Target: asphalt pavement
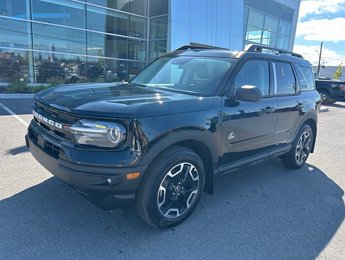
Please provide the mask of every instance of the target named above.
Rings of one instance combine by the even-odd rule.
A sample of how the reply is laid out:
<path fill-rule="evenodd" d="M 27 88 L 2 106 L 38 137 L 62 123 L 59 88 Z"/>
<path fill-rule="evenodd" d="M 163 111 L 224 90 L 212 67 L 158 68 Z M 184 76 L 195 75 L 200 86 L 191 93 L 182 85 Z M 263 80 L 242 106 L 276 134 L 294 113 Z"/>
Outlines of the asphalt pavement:
<path fill-rule="evenodd" d="M 345 102 L 339 102 L 332 106 L 323 106 L 319 115 L 318 134 L 315 153 L 311 155 L 306 165 L 298 170 L 289 170 L 284 168 L 278 158 L 216 179 L 214 195 L 203 194 L 200 204 L 190 218 L 179 226 L 165 230 L 151 228 L 140 220 L 133 207 L 111 211 L 105 211 L 96 207 L 49 173 L 34 159 L 25 146 L 24 136 L 26 132 L 26 125 L 9 113 L 3 106 L 12 111 L 28 124 L 32 117 L 32 98 L 24 99 L 0 99 L 0 147 L 0 259 L 252 259 L 345 259 L 345 209 L 344 200 L 345 178 Z"/>

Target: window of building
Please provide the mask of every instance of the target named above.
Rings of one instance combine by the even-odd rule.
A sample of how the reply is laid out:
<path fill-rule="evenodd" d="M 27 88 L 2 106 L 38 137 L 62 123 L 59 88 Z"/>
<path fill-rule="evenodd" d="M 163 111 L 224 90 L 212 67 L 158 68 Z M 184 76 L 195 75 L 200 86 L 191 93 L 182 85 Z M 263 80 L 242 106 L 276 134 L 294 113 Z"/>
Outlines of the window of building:
<path fill-rule="evenodd" d="M 247 28 L 246 36 L 246 40 L 257 43 L 261 43 L 262 35 L 262 29 L 254 26 L 248 25 Z"/>
<path fill-rule="evenodd" d="M 16 20 L 10 20 L 6 18 L 0 18 L 0 47 L 19 48 L 27 49 L 30 44 L 31 44 L 29 40 L 31 36 L 29 31 L 28 33 L 28 29 L 29 23 L 27 22 Z M 9 21 L 11 24 L 11 26 L 9 26 Z"/>
<path fill-rule="evenodd" d="M 265 45 L 272 46 L 270 47 L 274 47 L 278 44 L 276 44 L 277 40 L 277 34 L 273 32 L 264 30 L 263 32 L 262 39 L 261 43 Z"/>
<path fill-rule="evenodd" d="M 168 1 L 166 0 L 149 0 L 149 8 L 150 6 L 149 15 L 150 17 L 163 15 L 168 14 Z"/>
<path fill-rule="evenodd" d="M 84 12 L 85 5 L 80 3 L 64 0 L 57 1 L 45 0 L 32 0 L 32 19 L 37 21 L 74 27 L 81 28 L 85 28 L 84 16 Z"/>
<path fill-rule="evenodd" d="M 279 21 L 278 19 L 268 15 L 266 15 L 265 22 L 265 24 L 264 29 L 272 32 L 276 32 L 278 31 Z"/>
<path fill-rule="evenodd" d="M 85 59 L 84 59 L 77 55 L 60 54 L 45 52 L 35 52 L 34 60 L 35 62 L 35 74 L 36 82 L 41 83 L 59 84 L 66 83 L 73 83 L 81 79 L 86 80 L 86 79 L 83 73 L 85 72 L 84 65 L 85 67 Z"/>
<path fill-rule="evenodd" d="M 248 24 L 254 26 L 258 27 L 263 28 L 264 23 L 264 19 L 265 17 L 263 13 L 256 11 L 252 9 L 249 10 Z"/>
<path fill-rule="evenodd" d="M 115 11 L 92 6 L 87 6 L 87 29 L 96 31 L 109 33 L 122 35 L 129 36 L 129 16 L 130 15 Z"/>
<path fill-rule="evenodd" d="M 274 90 L 274 94 L 279 95 L 288 95 L 295 94 L 296 92 L 296 84 L 295 79 L 291 65 L 287 63 L 274 62 L 273 65 L 275 86 Z"/>
<path fill-rule="evenodd" d="M 0 3 L 0 15 L 5 16 L 20 18 L 29 19 L 28 15 L 30 9 L 29 0 L 1 0 Z"/>
<path fill-rule="evenodd" d="M 133 1 L 127 0 L 119 0 L 115 1 L 103 0 L 87 0 L 88 3 L 90 3 L 108 8 L 113 9 L 120 10 L 126 12 L 132 13 L 145 16 L 147 15 L 147 1 L 141 0 L 131 0 Z"/>
<path fill-rule="evenodd" d="M 284 21 L 280 21 L 279 26 L 279 33 L 286 36 L 289 36 L 291 31 L 291 23 L 289 23 Z"/>
<path fill-rule="evenodd" d="M 284 49 L 288 49 L 289 43 L 289 37 L 281 35 L 278 35 L 277 38 L 277 42 L 276 47 L 279 48 Z"/>
<path fill-rule="evenodd" d="M 167 40 L 155 40 L 148 42 L 150 43 L 149 56 L 149 61 L 153 61 L 154 60 L 158 57 L 166 53 L 167 51 Z"/>
<path fill-rule="evenodd" d="M 119 37 L 107 34 L 90 32 L 87 32 L 87 55 L 98 56 L 103 57 L 127 59 L 128 57 L 128 38 Z"/>
<path fill-rule="evenodd" d="M 133 60 L 137 60 L 146 61 L 146 44 L 147 42 L 145 41 L 133 39 L 129 39 L 129 59 Z"/>
<path fill-rule="evenodd" d="M 51 25 L 32 23 L 33 35 L 34 50 L 47 51 L 52 53 L 57 52 L 79 54 L 86 55 L 86 32 L 82 30 L 72 29 L 63 27 L 59 27 Z"/>
<path fill-rule="evenodd" d="M 262 96 L 268 96 L 269 94 L 269 66 L 268 61 L 260 60 L 253 60 L 246 62 L 242 67 L 235 79 L 235 88 L 237 88 L 246 85 L 252 85 L 258 87 L 262 94 Z"/>
<path fill-rule="evenodd" d="M 161 16 L 153 18 L 150 19 L 150 39 L 165 39 L 167 38 L 168 24 L 168 17 L 167 15 L 165 16 Z"/>
<path fill-rule="evenodd" d="M 259 43 L 261 44 L 284 49 L 289 49 L 290 44 L 291 26 L 293 18 L 294 10 L 281 4 L 271 0 L 260 1 L 250 0 L 245 0 L 243 4 L 247 5 L 244 8 L 244 32 L 246 44 L 253 43 Z"/>
<path fill-rule="evenodd" d="M 26 81 L 29 81 L 30 70 L 29 59 L 32 54 L 26 51 L 19 50 L 13 49 L 2 49 L 0 46 L 0 82 L 8 82 L 14 79 L 19 78 Z"/>

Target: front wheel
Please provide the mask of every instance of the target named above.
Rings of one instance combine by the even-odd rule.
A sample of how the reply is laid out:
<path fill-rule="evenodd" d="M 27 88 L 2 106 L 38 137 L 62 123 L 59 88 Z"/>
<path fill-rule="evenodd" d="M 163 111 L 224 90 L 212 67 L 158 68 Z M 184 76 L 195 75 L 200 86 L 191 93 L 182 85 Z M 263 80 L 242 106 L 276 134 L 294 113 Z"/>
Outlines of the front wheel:
<path fill-rule="evenodd" d="M 170 227 L 178 224 L 185 220 L 193 211 L 197 205 L 204 187 L 205 173 L 204 167 L 201 159 L 196 153 L 189 149 L 181 147 L 172 147 L 157 158 L 146 173 L 144 180 L 136 196 L 136 205 L 139 216 L 147 223 L 155 227 Z"/>
<path fill-rule="evenodd" d="M 336 100 L 332 99 L 328 91 L 320 90 L 319 92 L 321 99 L 322 103 L 327 104 L 332 104 L 336 102 Z"/>
<path fill-rule="evenodd" d="M 297 169 L 303 166 L 305 163 L 310 153 L 313 143 L 314 138 L 313 133 L 313 132 L 310 126 L 306 124 L 301 127 L 294 141 L 293 141 L 291 150 L 282 158 L 283 164 L 288 168 L 293 169 Z"/>

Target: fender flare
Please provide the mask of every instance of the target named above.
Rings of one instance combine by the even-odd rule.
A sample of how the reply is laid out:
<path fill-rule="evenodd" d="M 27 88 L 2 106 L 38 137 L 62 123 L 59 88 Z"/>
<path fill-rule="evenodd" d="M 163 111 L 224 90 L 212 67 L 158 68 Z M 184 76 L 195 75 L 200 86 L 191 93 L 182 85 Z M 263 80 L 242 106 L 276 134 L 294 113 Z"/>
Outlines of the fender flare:
<path fill-rule="evenodd" d="M 150 165 L 155 159 L 161 153 L 166 149 L 171 146 L 176 145 L 184 146 L 183 142 L 190 144 L 190 142 L 196 142 L 202 145 L 206 150 L 207 154 L 206 154 L 208 163 L 205 166 L 205 184 L 204 191 L 212 195 L 214 190 L 214 179 L 217 172 L 217 167 L 219 158 L 220 148 L 221 147 L 217 147 L 215 138 L 217 138 L 217 134 L 214 135 L 206 130 L 182 130 L 172 133 L 171 132 L 161 136 L 153 145 L 148 148 L 145 154 L 140 163 L 142 165 Z M 197 149 L 198 147 L 193 148 L 187 145 L 185 146 L 193 150 L 198 154 L 203 151 Z"/>
<path fill-rule="evenodd" d="M 153 144 L 149 146 L 143 157 L 140 162 L 141 165 L 148 165 L 162 152 L 167 148 L 171 146 L 176 144 L 185 142 L 194 141 L 199 143 L 205 146 L 208 150 L 210 152 L 212 165 L 216 165 L 218 161 L 220 148 L 216 146 L 216 142 L 212 140 L 212 133 L 207 132 L 207 130 L 177 130 L 179 131 L 170 132 L 160 136 L 156 141 L 153 141 Z"/>

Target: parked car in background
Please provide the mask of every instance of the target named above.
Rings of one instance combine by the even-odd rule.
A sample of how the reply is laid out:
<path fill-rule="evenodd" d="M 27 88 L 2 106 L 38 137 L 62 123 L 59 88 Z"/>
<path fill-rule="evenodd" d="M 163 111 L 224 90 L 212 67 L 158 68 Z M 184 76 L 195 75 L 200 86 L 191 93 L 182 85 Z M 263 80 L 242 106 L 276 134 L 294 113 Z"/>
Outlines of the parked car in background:
<path fill-rule="evenodd" d="M 327 78 L 320 78 L 315 80 L 316 88 L 316 89 L 319 93 L 321 97 L 322 102 L 326 104 L 331 104 L 337 102 L 335 101 L 344 100 L 345 98 L 345 81 L 341 81 L 333 79 Z"/>
<path fill-rule="evenodd" d="M 45 62 L 40 63 L 38 70 L 37 81 L 40 83 L 49 83 L 49 81 L 53 79 L 54 80 L 58 79 L 62 81 L 64 80 L 66 76 L 66 71 L 65 73 L 64 69 L 59 62 L 43 61 Z"/>

